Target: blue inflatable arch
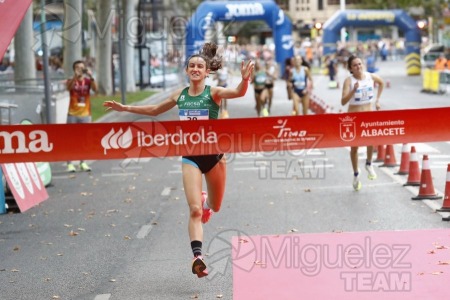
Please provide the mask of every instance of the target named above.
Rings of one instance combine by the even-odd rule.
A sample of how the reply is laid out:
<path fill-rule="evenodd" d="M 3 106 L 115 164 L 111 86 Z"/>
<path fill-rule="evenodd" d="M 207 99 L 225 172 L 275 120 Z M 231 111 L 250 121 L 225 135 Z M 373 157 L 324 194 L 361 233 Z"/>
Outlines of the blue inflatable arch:
<path fill-rule="evenodd" d="M 339 11 L 332 16 L 323 26 L 323 39 L 324 55 L 330 54 L 336 52 L 336 44 L 340 37 L 340 32 L 341 28 L 350 26 L 355 27 L 395 26 L 404 32 L 406 43 L 406 51 L 407 71 L 408 75 L 419 75 L 421 70 L 420 59 L 420 48 L 421 40 L 420 31 L 417 26 L 416 21 L 410 17 L 407 13 L 402 10 L 346 10 L 344 11 Z"/>
<path fill-rule="evenodd" d="M 291 21 L 277 5 L 274 1 L 267 0 L 263 1 L 205 1 L 200 4 L 188 23 L 186 29 L 186 60 L 193 54 L 198 53 L 205 42 L 205 33 L 210 28 L 214 28 L 214 22 L 219 21 L 240 21 L 263 20 L 272 28 L 275 47 L 275 59 L 280 66 L 280 70 L 284 71 L 284 63 L 286 59 L 293 56 L 293 49 L 292 26 Z"/>

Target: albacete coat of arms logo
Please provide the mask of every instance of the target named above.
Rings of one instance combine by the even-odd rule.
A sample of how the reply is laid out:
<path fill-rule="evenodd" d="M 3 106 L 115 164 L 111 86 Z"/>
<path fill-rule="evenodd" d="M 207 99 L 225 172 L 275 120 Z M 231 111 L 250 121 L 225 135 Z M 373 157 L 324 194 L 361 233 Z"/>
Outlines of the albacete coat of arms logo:
<path fill-rule="evenodd" d="M 338 118 L 342 121 L 340 124 L 340 136 L 343 141 L 348 142 L 349 142 L 355 139 L 356 135 L 356 127 L 355 122 L 352 121 L 357 117 L 353 117 L 347 116 L 343 118 Z"/>

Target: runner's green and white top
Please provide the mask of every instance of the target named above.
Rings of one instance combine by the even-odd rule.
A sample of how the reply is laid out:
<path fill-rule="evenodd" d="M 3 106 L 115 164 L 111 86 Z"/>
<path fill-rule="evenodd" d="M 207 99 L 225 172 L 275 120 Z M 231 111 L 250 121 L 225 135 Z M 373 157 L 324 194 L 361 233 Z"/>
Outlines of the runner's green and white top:
<path fill-rule="evenodd" d="M 211 95 L 210 86 L 206 84 L 204 91 L 200 95 L 196 96 L 190 96 L 188 92 L 189 88 L 190 87 L 186 87 L 181 93 L 177 100 L 177 105 L 179 109 L 179 116 L 180 120 L 199 120 L 218 119 L 219 113 L 219 106 L 213 99 Z"/>
<path fill-rule="evenodd" d="M 359 85 L 358 88 L 349 102 L 349 105 L 363 105 L 371 103 L 374 97 L 374 82 L 370 73 L 364 72 L 362 80 L 358 80 L 352 76 L 351 77 L 350 88 L 353 88 L 357 81 Z"/>

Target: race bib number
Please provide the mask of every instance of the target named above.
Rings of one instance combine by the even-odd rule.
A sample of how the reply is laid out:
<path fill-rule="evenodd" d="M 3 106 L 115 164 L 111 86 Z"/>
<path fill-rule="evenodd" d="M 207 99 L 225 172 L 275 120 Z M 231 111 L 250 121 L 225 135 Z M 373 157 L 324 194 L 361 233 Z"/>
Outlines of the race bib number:
<path fill-rule="evenodd" d="M 256 75 L 255 79 L 255 83 L 258 85 L 264 85 L 266 81 L 266 75 L 264 74 L 259 74 L 257 75 Z"/>
<path fill-rule="evenodd" d="M 180 109 L 179 112 L 179 116 L 180 120 L 208 120 L 209 118 L 209 110 L 207 109 Z"/>
<path fill-rule="evenodd" d="M 294 81 L 294 84 L 295 88 L 300 89 L 304 89 L 306 86 L 306 84 L 304 80 L 297 80 L 299 81 Z"/>
<path fill-rule="evenodd" d="M 355 93 L 355 101 L 362 102 L 370 102 L 374 95 L 373 87 L 363 87 L 358 89 L 357 90 Z"/>

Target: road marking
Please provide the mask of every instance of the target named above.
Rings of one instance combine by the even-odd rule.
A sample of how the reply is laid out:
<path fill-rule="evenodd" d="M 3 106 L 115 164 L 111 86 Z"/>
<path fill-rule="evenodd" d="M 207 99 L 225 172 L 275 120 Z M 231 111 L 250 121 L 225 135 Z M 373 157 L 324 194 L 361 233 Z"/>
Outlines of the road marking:
<path fill-rule="evenodd" d="M 429 159 L 433 158 L 440 159 L 448 159 L 446 160 L 450 159 L 450 155 L 440 154 L 432 154 L 428 155 Z"/>
<path fill-rule="evenodd" d="M 434 162 L 430 164 L 430 168 L 433 170 L 434 169 L 446 169 L 448 167 L 448 163 L 446 162 Z"/>
<path fill-rule="evenodd" d="M 55 180 L 62 179 L 66 179 L 70 178 L 70 175 L 65 175 L 57 176 L 53 175 L 52 177 L 52 181 L 54 178 Z"/>
<path fill-rule="evenodd" d="M 447 217 L 450 216 L 450 213 L 444 212 L 437 212 L 436 210 L 441 208 L 440 204 L 440 201 L 425 199 L 423 200 L 410 200 L 413 201 L 421 201 L 438 214 L 439 214 L 443 217 Z M 388 171 L 389 168 L 378 168 L 381 170 L 387 175 L 391 178 L 397 182 L 402 184 L 402 186 L 405 182 L 404 177 L 400 175 L 396 175 Z M 407 186 L 405 186 L 406 190 L 410 191 L 414 196 L 417 196 L 419 191 L 419 187 Z M 435 188 L 435 193 L 439 195 L 445 195 L 440 191 L 436 189 Z"/>
<path fill-rule="evenodd" d="M 111 170 L 114 171 L 132 170 L 140 170 L 144 167 L 140 166 L 136 166 L 132 167 L 111 167 Z"/>
<path fill-rule="evenodd" d="M 102 173 L 101 177 L 106 177 L 123 176 L 136 176 L 139 174 L 135 173 Z"/>
<path fill-rule="evenodd" d="M 151 161 L 153 159 L 150 157 L 143 157 L 141 158 L 130 158 L 124 159 L 121 163 L 121 165 L 125 165 L 126 166 L 130 164 L 143 163 L 147 163 Z"/>
<path fill-rule="evenodd" d="M 270 168 L 270 164 L 268 165 L 262 165 L 258 167 L 243 167 L 233 168 L 234 171 L 258 171 L 262 169 L 263 168 Z M 327 168 L 334 168 L 334 164 L 328 164 L 320 165 L 316 163 L 315 165 L 300 165 L 300 168 L 305 169 L 315 169 L 324 167 Z"/>
<path fill-rule="evenodd" d="M 415 144 L 411 144 L 411 146 L 414 146 L 416 150 L 416 152 L 420 154 L 421 153 L 429 154 L 430 153 L 439 153 L 441 152 L 437 149 L 425 143 L 413 143 Z"/>
<path fill-rule="evenodd" d="M 340 184 L 342 185 L 330 186 L 322 186 L 312 187 L 309 189 L 314 190 L 323 190 L 332 189 L 330 190 L 343 189 L 348 190 L 352 189 L 351 184 L 345 185 Z M 374 187 L 381 186 L 398 185 L 397 183 L 393 182 L 387 182 L 385 183 L 366 183 L 365 182 L 364 187 Z"/>
<path fill-rule="evenodd" d="M 139 239 L 142 239 L 146 237 L 150 232 L 152 229 L 152 225 L 143 225 L 140 229 L 136 236 L 138 240 Z"/>
<path fill-rule="evenodd" d="M 102 295 L 98 295 L 93 299 L 96 300 L 106 300 L 110 299 L 111 295 L 112 294 L 100 294 Z"/>
<path fill-rule="evenodd" d="M 169 196 L 171 191 L 171 188 L 169 187 L 165 187 L 161 193 L 161 196 Z"/>

